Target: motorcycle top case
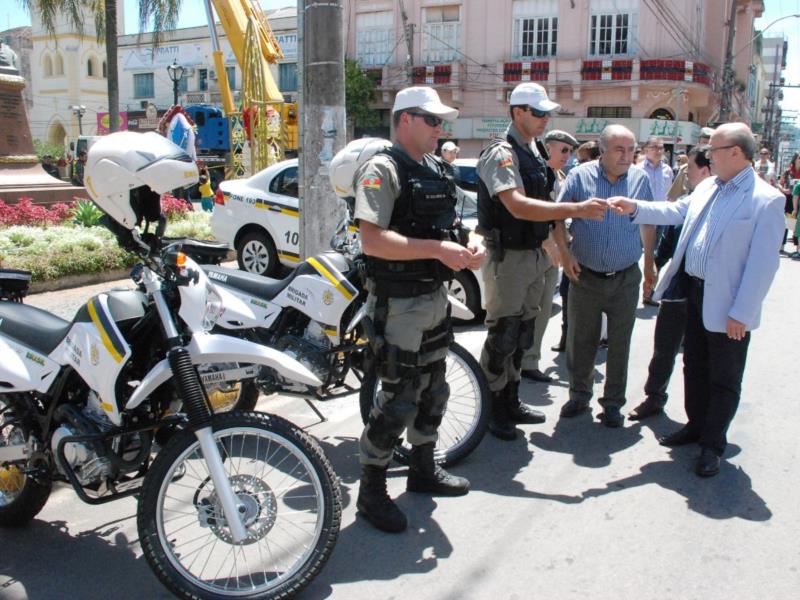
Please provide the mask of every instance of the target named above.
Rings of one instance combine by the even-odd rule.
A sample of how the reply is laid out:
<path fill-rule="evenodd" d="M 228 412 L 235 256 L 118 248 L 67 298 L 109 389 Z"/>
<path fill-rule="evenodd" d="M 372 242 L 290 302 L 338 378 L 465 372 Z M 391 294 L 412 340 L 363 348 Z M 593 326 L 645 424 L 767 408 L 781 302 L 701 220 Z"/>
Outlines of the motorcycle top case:
<path fill-rule="evenodd" d="M 22 270 L 12 269 L 0 269 L 0 300 L 18 300 L 27 295 L 31 280 L 31 272 Z"/>

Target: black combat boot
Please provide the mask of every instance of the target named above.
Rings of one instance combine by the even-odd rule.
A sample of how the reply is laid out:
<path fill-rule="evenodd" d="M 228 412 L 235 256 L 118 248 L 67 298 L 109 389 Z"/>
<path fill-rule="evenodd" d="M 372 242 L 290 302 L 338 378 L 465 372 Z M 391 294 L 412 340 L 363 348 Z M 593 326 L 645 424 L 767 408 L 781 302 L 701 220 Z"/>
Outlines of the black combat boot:
<path fill-rule="evenodd" d="M 434 462 L 434 442 L 425 444 L 412 447 L 410 458 L 407 485 L 407 490 L 411 492 L 425 493 L 448 496 L 458 496 L 465 495 L 469 489 L 469 483 L 467 479 L 450 474 Z"/>
<path fill-rule="evenodd" d="M 509 441 L 516 439 L 517 433 L 516 429 L 509 419 L 506 396 L 506 388 L 491 393 L 491 410 L 489 424 L 488 426 L 490 433 L 500 440 Z"/>
<path fill-rule="evenodd" d="M 519 399 L 518 393 L 520 382 L 518 381 L 513 383 L 509 383 L 505 389 L 506 394 L 507 410 L 508 418 L 512 423 L 531 424 L 539 424 L 545 422 L 545 415 L 540 411 L 530 408 Z"/>
<path fill-rule="evenodd" d="M 404 514 L 391 499 L 388 494 L 386 484 L 387 467 L 381 467 L 370 465 L 362 465 L 362 472 L 357 503 L 357 510 L 363 516 L 377 529 L 390 533 L 399 533 L 407 529 L 407 520 Z"/>

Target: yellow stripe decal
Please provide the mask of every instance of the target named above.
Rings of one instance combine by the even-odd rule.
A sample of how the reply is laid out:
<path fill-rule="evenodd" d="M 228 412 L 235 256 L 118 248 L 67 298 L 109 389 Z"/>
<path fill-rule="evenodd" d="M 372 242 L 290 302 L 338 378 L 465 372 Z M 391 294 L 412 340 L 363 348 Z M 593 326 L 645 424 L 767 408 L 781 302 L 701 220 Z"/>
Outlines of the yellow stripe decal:
<path fill-rule="evenodd" d="M 299 217 L 299 211 L 290 209 L 286 209 L 284 208 L 280 210 L 281 214 L 283 214 L 294 217 Z"/>
<path fill-rule="evenodd" d="M 107 412 L 113 413 L 114 412 L 114 408 L 111 404 L 104 402 L 102 403 L 101 404 L 101 408 Z"/>
<path fill-rule="evenodd" d="M 281 252 L 278 253 L 279 258 L 293 262 L 298 262 L 299 264 L 300 260 L 299 256 L 291 255 L 293 254 L 288 254 Z"/>
<path fill-rule="evenodd" d="M 91 319 L 100 334 L 102 342 L 104 346 L 112 356 L 117 363 L 122 362 L 124 357 L 120 354 L 114 346 L 106 329 L 99 318 L 96 308 L 94 298 L 88 304 L 88 311 Z"/>
<path fill-rule="evenodd" d="M 354 295 L 348 290 L 342 284 L 332 273 L 313 257 L 306 261 L 313 266 L 319 273 L 328 279 L 347 300 L 353 300 Z"/>

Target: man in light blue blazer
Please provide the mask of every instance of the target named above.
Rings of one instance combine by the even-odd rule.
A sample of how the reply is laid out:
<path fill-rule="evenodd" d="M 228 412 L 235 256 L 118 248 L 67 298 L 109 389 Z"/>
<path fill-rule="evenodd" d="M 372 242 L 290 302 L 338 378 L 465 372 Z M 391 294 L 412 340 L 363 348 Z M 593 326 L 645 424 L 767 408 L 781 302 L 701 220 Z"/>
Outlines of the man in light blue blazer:
<path fill-rule="evenodd" d="M 672 260 L 654 294 L 654 299 L 686 297 L 688 302 L 684 355 L 685 404 L 688 422 L 682 429 L 661 439 L 660 444 L 671 447 L 698 442 L 702 449 L 694 472 L 707 478 L 718 473 L 721 457 L 727 444 L 726 433 L 738 407 L 750 333 L 759 326 L 762 304 L 779 265 L 778 247 L 785 226 L 783 211 L 785 199 L 777 190 L 759 178 L 751 166 L 758 147 L 749 128 L 745 124 L 733 123 L 720 126 L 711 137 L 708 153 L 716 177 L 704 180 L 692 194 L 677 202 L 640 202 L 624 198 L 611 199 L 609 203 L 617 213 L 631 215 L 634 222 L 642 224 L 671 225 L 683 223 L 683 229 Z"/>

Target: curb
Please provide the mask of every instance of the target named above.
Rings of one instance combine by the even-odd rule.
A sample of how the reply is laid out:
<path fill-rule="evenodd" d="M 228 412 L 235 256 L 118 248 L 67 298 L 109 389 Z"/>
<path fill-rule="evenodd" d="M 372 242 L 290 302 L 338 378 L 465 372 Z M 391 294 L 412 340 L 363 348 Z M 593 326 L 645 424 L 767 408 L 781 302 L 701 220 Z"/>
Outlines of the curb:
<path fill-rule="evenodd" d="M 132 267 L 127 269 L 117 269 L 96 273 L 66 276 L 57 279 L 35 282 L 31 282 L 28 294 L 35 294 L 63 290 L 123 279 L 129 277 Z"/>

